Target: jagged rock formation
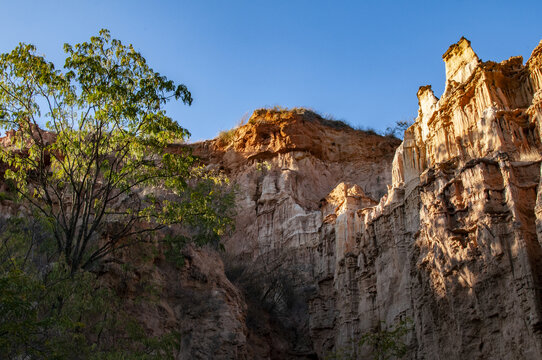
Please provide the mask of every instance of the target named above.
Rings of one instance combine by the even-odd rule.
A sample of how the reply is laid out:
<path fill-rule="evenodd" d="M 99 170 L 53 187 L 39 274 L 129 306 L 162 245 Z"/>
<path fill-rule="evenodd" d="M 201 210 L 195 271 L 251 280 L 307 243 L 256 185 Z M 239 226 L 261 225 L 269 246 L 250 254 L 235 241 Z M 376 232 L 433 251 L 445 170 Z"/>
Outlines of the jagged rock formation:
<path fill-rule="evenodd" d="M 366 212 L 362 224 L 361 251 L 376 251 L 375 261 L 389 253 L 390 240 L 395 239 L 398 254 L 391 257 L 403 264 L 403 275 L 395 278 L 405 285 L 400 291 L 390 291 L 392 297 L 402 296 L 406 303 L 395 302 L 382 309 L 388 323 L 402 311 L 415 319 L 415 337 L 412 342 L 415 358 L 445 358 L 451 354 L 473 358 L 541 358 L 542 296 L 541 290 L 542 262 L 541 238 L 537 237 L 535 209 L 541 200 L 537 194 L 540 178 L 541 145 L 540 140 L 541 118 L 540 45 L 536 48 L 527 64 L 523 66 L 521 57 L 514 57 L 501 63 L 481 62 L 473 52 L 468 41 L 462 39 L 445 53 L 447 76 L 446 92 L 440 100 L 436 98 L 429 87 L 422 87 L 418 93 L 420 108 L 416 123 L 406 131 L 404 140 L 395 157 L 392 189 L 375 209 Z M 379 277 L 378 267 L 374 274 Z"/>
<path fill-rule="evenodd" d="M 339 126 L 335 128 L 312 112 L 257 110 L 246 125 L 236 130 L 233 142 L 225 145 L 218 140 L 195 144 L 195 151 L 210 167 L 226 171 L 239 187 L 237 230 L 226 242 L 226 266 L 245 269 L 234 282 L 243 287 L 243 276 L 257 278 L 260 288 L 254 301 L 247 298 L 249 311 L 257 302 L 270 304 L 258 319 L 266 325 L 247 326 L 249 347 L 258 358 L 271 358 L 274 347 L 268 336 L 285 335 L 280 342 L 284 358 L 315 358 L 344 347 L 367 331 L 389 327 L 406 317 L 413 320 L 413 327 L 406 339 L 409 358 L 426 359 L 474 358 L 535 359 L 542 357 L 542 195 L 540 180 L 542 125 L 542 42 L 524 66 L 521 56 L 498 63 L 480 61 L 467 40 L 463 38 L 444 54 L 447 80 L 445 92 L 439 100 L 428 85 L 418 90 L 419 112 L 415 124 L 406 131 L 403 143 L 394 152 L 396 141 Z M 364 359 L 372 349 L 356 349 L 354 356 Z"/>

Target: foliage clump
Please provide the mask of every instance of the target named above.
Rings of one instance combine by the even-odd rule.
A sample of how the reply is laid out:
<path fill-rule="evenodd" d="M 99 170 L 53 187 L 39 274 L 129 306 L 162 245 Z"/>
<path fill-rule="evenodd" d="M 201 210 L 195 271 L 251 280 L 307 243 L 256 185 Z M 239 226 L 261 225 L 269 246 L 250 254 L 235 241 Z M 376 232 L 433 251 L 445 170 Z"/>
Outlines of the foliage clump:
<path fill-rule="evenodd" d="M 218 139 L 220 146 L 227 146 L 233 143 L 235 136 L 237 128 L 232 128 L 232 129 L 220 131 L 218 135 Z"/>
<path fill-rule="evenodd" d="M 395 125 L 387 128 L 386 129 L 384 133 L 385 136 L 397 138 L 398 136 L 402 138 L 402 137 L 404 133 L 409 127 L 413 125 L 414 121 L 406 120 L 402 120 L 400 121 L 396 121 Z"/>
<path fill-rule="evenodd" d="M 66 59 L 61 71 L 37 53 L 34 46 L 21 44 L 11 52 L 0 56 L 0 127 L 11 133 L 11 146 L 0 149 L 0 159 L 8 165 L 4 178 L 13 182 L 18 193 L 51 226 L 57 248 L 73 273 L 79 269 L 90 270 L 118 249 L 140 241 L 146 241 L 151 233 L 175 224 L 191 227 L 190 234 L 196 236 L 202 231 L 207 235 L 220 236 L 231 223 L 227 212 L 218 211 L 212 206 L 222 199 L 229 203 L 231 195 L 213 191 L 211 184 L 220 187 L 227 186 L 227 179 L 202 172 L 188 149 L 182 147 L 179 154 L 168 152 L 168 145 L 189 136 L 189 132 L 165 114 L 163 107 L 172 98 L 191 105 L 192 97 L 185 85 L 178 85 L 150 68 L 143 56 L 134 49 L 111 37 L 107 30 L 102 30 L 99 35 L 82 44 L 65 45 Z M 207 186 L 201 186 L 202 177 Z M 217 199 L 216 194 L 225 196 Z"/>
<path fill-rule="evenodd" d="M 234 192 L 226 177 L 204 170 L 187 148 L 181 147 L 174 153 L 168 145 L 181 142 L 189 136 L 189 132 L 168 116 L 163 107 L 168 101 L 175 99 L 189 105 L 193 98 L 185 85 L 178 85 L 153 70 L 133 47 L 111 38 L 107 29 L 87 42 L 65 46 L 66 57 L 64 66 L 59 68 L 38 54 L 34 45 L 21 44 L 9 53 L 0 55 L 0 129 L 9 134 L 10 145 L 0 148 L 0 159 L 5 167 L 4 182 L 13 191 L 0 196 L 3 203 L 16 197 L 19 205 L 27 210 L 8 221 L 0 220 L 0 357 L 27 359 L 154 359 L 173 358 L 179 347 L 179 335 L 173 332 L 157 337 L 145 333 L 137 321 L 129 316 L 116 293 L 104 285 L 100 278 L 109 263 L 121 263 L 122 249 L 145 243 L 154 254 L 163 254 L 177 265 L 182 264 L 182 247 L 188 242 L 220 246 L 220 237 L 232 228 Z"/>
<path fill-rule="evenodd" d="M 84 271 L 72 273 L 64 258 L 54 252 L 54 238 L 45 224 L 35 219 L 12 218 L 8 220 L 0 218 L 0 353 L 7 358 L 44 359 L 101 359 L 121 357 L 125 359 L 171 359 L 179 346 L 177 333 L 169 333 L 159 336 L 149 336 L 144 333 L 139 323 L 125 311 L 125 305 L 113 291 L 101 285 L 94 274 Z"/>

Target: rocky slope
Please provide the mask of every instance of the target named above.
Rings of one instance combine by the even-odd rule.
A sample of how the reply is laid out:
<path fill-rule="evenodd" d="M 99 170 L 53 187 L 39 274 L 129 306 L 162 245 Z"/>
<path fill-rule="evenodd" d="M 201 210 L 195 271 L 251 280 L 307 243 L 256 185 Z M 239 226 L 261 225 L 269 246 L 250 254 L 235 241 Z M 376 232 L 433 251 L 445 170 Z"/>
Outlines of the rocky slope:
<path fill-rule="evenodd" d="M 498 63 L 481 61 L 464 38 L 445 52 L 446 86 L 443 96 L 438 100 L 428 85 L 418 90 L 419 112 L 415 124 L 406 131 L 403 142 L 343 127 L 304 110 L 281 111 L 257 110 L 247 124 L 237 129 L 230 143 L 218 139 L 193 145 L 195 151 L 210 168 L 225 171 L 239 186 L 237 225 L 235 233 L 225 241 L 225 265 L 230 278 L 242 291 L 246 309 L 247 353 L 256 358 L 322 358 L 327 354 L 345 349 L 368 331 L 384 330 L 407 318 L 413 320 L 410 332 L 403 340 L 408 344 L 408 358 L 427 359 L 475 358 L 536 359 L 542 357 L 542 189 L 540 179 L 542 125 L 542 44 L 537 47 L 525 65 L 520 56 Z M 368 347 L 352 349 L 356 358 L 365 358 L 372 350 Z"/>

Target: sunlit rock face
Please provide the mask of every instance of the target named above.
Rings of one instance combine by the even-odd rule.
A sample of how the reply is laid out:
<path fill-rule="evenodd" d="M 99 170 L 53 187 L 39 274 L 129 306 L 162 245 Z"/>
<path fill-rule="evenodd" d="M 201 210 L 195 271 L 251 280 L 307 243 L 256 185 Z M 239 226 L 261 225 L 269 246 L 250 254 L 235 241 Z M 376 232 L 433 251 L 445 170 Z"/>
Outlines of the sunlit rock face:
<path fill-rule="evenodd" d="M 312 335 L 319 354 L 345 345 L 365 332 L 379 327 L 383 320 L 387 327 L 405 317 L 414 320 L 413 329 L 408 339 L 411 358 L 432 359 L 464 358 L 537 359 L 542 356 L 542 237 L 540 176 L 541 144 L 541 73 L 542 45 L 537 47 L 525 66 L 519 56 L 499 63 L 480 62 L 467 40 L 462 39 L 445 53 L 447 84 L 444 96 L 438 100 L 428 85 L 418 91 L 419 110 L 416 122 L 406 131 L 403 142 L 395 154 L 392 171 L 392 186 L 377 206 L 352 210 L 357 247 L 347 254 L 331 254 L 340 259 L 329 260 L 330 254 L 320 250 L 316 262 L 318 291 L 310 306 Z M 340 238 L 336 222 L 323 225 L 324 241 L 330 249 Z M 368 353 L 357 353 L 361 359 Z"/>
<path fill-rule="evenodd" d="M 238 128 L 231 144 L 221 144 L 218 140 L 195 144 L 195 154 L 203 158 L 210 168 L 225 170 L 238 186 L 239 194 L 237 201 L 237 219 L 236 232 L 224 242 L 228 252 L 243 256 L 250 260 L 254 260 L 274 249 L 299 248 L 318 241 L 318 230 L 322 223 L 322 204 L 333 189 L 341 182 L 356 184 L 361 197 L 380 198 L 387 190 L 387 185 L 391 183 L 391 167 L 394 151 L 400 142 L 396 139 L 352 129 L 342 123 L 323 119 L 311 111 L 303 109 L 288 111 L 278 111 L 263 109 L 254 112 L 247 125 Z"/>
<path fill-rule="evenodd" d="M 403 339 L 408 346 L 407 359 L 483 358 L 488 359 L 538 359 L 542 357 L 542 199 L 541 177 L 542 99 L 542 43 L 535 50 L 525 65 L 519 56 L 499 63 L 480 61 L 467 40 L 463 38 L 443 55 L 446 71 L 446 90 L 439 100 L 428 85 L 418 91 L 419 110 L 416 121 L 405 133 L 403 142 L 358 131 L 328 121 L 307 110 L 278 111 L 258 109 L 247 124 L 237 129 L 230 143 L 215 140 L 192 145 L 208 168 L 225 171 L 238 186 L 237 221 L 236 231 L 225 242 L 225 269 L 242 265 L 245 282 L 231 279 L 243 294 L 247 307 L 238 314 L 247 321 L 244 352 L 255 358 L 323 358 L 329 353 L 348 350 L 366 332 L 390 328 L 402 319 L 412 319 L 411 331 Z M 354 350 L 354 358 L 368 358 L 372 349 L 366 347 Z"/>
<path fill-rule="evenodd" d="M 540 73 L 542 56 L 540 44 L 524 67 L 521 57 L 514 57 L 501 63 L 481 62 L 472 70 L 470 65 L 477 59 L 467 41 L 463 39 L 445 54 L 447 77 L 460 72 L 453 63 L 449 72 L 450 53 L 461 51 L 472 61 L 460 60 L 469 74 L 466 80 L 451 82 L 448 77 L 446 94 L 426 112 L 421 96 L 419 115 L 415 124 L 407 130 L 403 147 L 409 142 L 410 152 L 400 151 L 394 161 L 393 189 L 414 189 L 420 196 L 420 233 L 416 238 L 419 248 L 430 256 L 435 256 L 434 251 L 427 251 L 436 244 L 446 254 L 453 254 L 438 266 L 446 264 L 454 267 L 450 277 L 472 291 L 493 281 L 493 277 L 506 278 L 505 273 L 509 275 L 507 289 L 518 288 L 517 292 L 504 291 L 510 299 L 525 305 L 523 315 L 515 314 L 527 324 L 525 340 L 540 333 L 540 291 L 541 261 L 540 238 L 540 211 L 539 180 L 541 153 L 540 149 L 541 91 Z M 513 347 L 515 342 L 502 340 L 492 348 L 499 349 L 506 343 Z M 441 282 L 441 293 L 446 291 L 447 276 Z M 500 264 L 491 275 L 489 264 Z M 464 249 L 477 250 L 468 257 Z M 452 251 L 450 247 L 455 241 L 458 250 Z M 469 271 L 470 277 L 460 272 Z M 479 343 L 484 344 L 484 339 L 480 337 Z"/>
<path fill-rule="evenodd" d="M 470 41 L 469 41 L 463 37 L 455 44 L 454 44 L 444 53 L 443 58 L 445 63 L 446 75 L 446 85 L 445 94 L 447 94 L 448 90 L 452 91 L 452 88 L 458 84 L 461 84 L 467 81 L 472 74 L 474 70 L 478 65 L 480 61 L 478 57 L 471 47 Z"/>

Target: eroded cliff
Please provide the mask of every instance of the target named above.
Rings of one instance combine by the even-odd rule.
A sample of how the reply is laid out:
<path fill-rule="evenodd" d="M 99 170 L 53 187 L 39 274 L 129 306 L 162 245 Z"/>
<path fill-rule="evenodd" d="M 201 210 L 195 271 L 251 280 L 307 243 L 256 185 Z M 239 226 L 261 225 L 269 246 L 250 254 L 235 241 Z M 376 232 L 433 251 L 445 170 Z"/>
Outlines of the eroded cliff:
<path fill-rule="evenodd" d="M 368 331 L 389 328 L 406 317 L 414 322 L 406 338 L 409 358 L 516 358 L 539 359 L 542 355 L 542 191 L 540 186 L 542 98 L 542 44 L 537 47 L 525 65 L 520 56 L 498 63 L 480 61 L 467 40 L 463 38 L 444 54 L 447 80 L 444 94 L 439 100 L 428 85 L 418 90 L 419 112 L 415 123 L 406 131 L 403 142 L 355 130 L 326 120 L 307 110 L 278 111 L 257 110 L 247 125 L 237 128 L 229 144 L 218 139 L 193 145 L 196 152 L 210 168 L 226 171 L 239 188 L 236 232 L 226 240 L 225 264 L 230 279 L 242 289 L 247 305 L 247 347 L 253 356 L 270 359 L 278 348 L 282 358 L 322 358 L 327 354 L 346 348 Z M 365 358 L 372 350 L 367 347 L 354 349 L 354 357 Z"/>
<path fill-rule="evenodd" d="M 279 111 L 263 109 L 254 112 L 247 125 L 237 128 L 230 143 L 218 140 L 196 144 L 194 151 L 211 168 L 225 171 L 238 187 L 236 229 L 235 233 L 225 240 L 226 254 L 226 267 L 232 269 L 234 282 L 244 290 L 256 318 L 250 331 L 264 343 L 269 342 L 270 334 L 279 338 L 288 351 L 278 356 L 276 345 L 268 344 L 264 352 L 258 354 L 263 358 L 311 357 L 315 355 L 310 329 L 309 301 L 316 291 L 314 250 L 322 243 L 321 227 L 325 216 L 321 209 L 333 207 L 333 202 L 340 202 L 346 193 L 358 200 L 360 206 L 377 204 L 370 196 L 378 198 L 384 194 L 391 179 L 391 165 L 395 148 L 400 144 L 399 140 L 353 129 L 339 122 L 324 119 L 310 110 Z M 341 182 L 358 184 L 351 189 L 332 190 Z"/>

